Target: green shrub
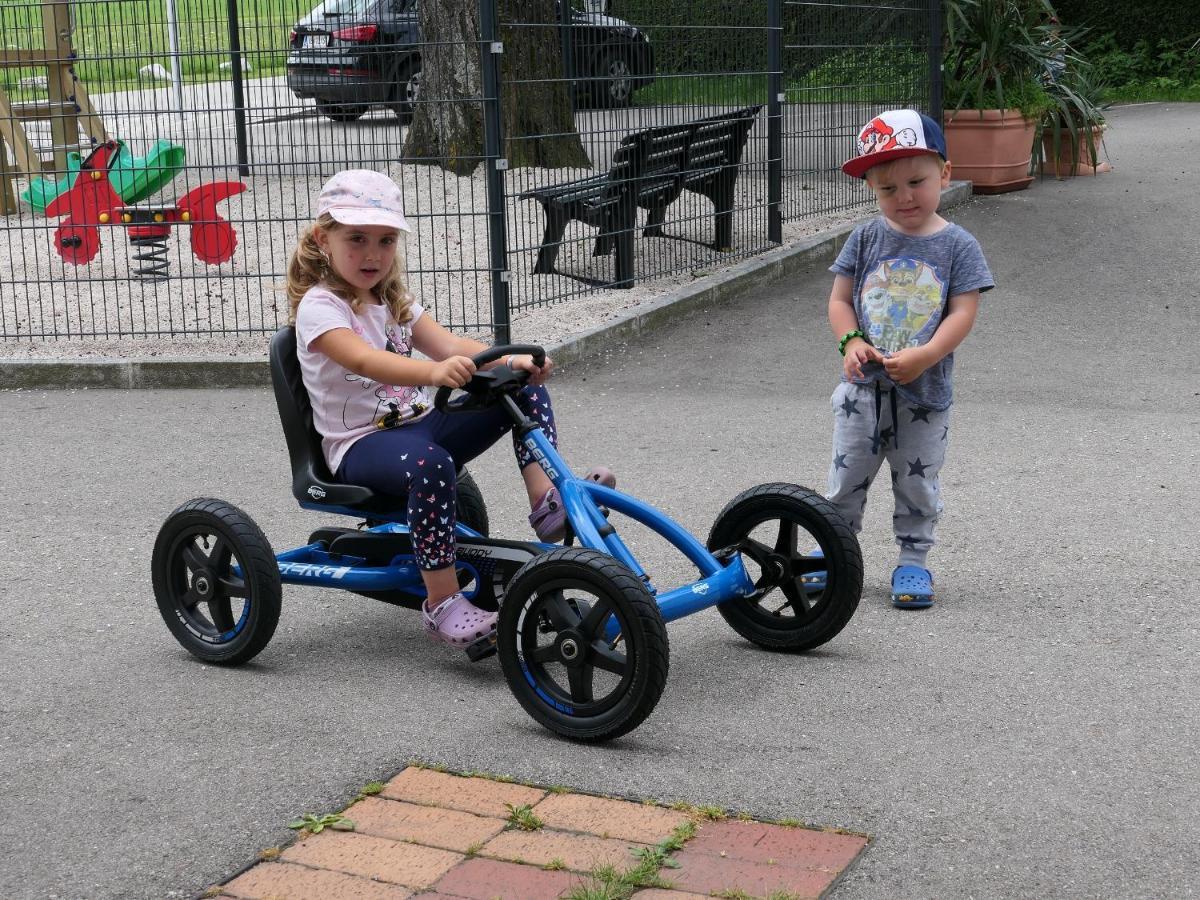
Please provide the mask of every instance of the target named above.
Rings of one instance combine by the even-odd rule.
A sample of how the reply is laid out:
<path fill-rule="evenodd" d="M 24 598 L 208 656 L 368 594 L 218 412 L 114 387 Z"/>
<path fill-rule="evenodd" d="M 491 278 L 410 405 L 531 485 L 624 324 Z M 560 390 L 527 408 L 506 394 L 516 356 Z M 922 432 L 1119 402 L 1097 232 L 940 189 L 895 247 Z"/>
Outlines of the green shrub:
<path fill-rule="evenodd" d="M 1110 34 L 1114 46 L 1131 52 L 1139 42 L 1145 42 L 1151 49 L 1163 42 L 1194 42 L 1200 35 L 1200 5 L 1194 0 L 1147 0 L 1143 2 L 1130 2 L 1126 0 L 1059 0 L 1055 4 L 1059 17 L 1066 26 L 1087 26 L 1096 34 Z"/>

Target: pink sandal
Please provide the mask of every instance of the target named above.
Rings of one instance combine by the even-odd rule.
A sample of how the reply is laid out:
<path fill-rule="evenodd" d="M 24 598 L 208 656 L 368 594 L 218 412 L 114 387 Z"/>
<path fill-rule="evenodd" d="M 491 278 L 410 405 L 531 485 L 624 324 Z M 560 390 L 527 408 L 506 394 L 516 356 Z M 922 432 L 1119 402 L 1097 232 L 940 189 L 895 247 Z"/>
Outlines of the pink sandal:
<path fill-rule="evenodd" d="M 471 604 L 460 591 L 443 600 L 431 611 L 426 604 L 422 604 L 422 615 L 427 631 L 433 640 L 466 650 L 476 644 L 495 641 L 498 613 L 485 611 Z"/>
<path fill-rule="evenodd" d="M 556 489 L 551 487 L 541 499 L 529 516 L 529 520 L 536 533 L 539 540 L 548 543 L 556 543 L 565 537 L 566 529 L 566 513 Z M 584 478 L 615 489 L 616 476 L 604 466 L 596 466 L 588 470 Z"/>

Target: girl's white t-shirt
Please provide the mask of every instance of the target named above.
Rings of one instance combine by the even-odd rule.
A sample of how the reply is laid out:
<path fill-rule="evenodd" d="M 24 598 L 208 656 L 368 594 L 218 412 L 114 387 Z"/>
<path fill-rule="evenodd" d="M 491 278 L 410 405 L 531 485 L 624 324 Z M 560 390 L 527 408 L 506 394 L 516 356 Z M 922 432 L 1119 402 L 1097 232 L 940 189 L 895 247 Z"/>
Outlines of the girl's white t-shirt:
<path fill-rule="evenodd" d="M 373 347 L 412 356 L 412 327 L 425 311 L 415 300 L 411 305 L 412 317 L 406 325 L 399 325 L 393 321 L 386 306 L 379 304 L 361 304 L 357 314 L 347 302 L 322 285 L 307 290 L 298 307 L 296 317 L 297 350 L 304 383 L 312 405 L 314 426 L 322 438 L 322 448 L 330 471 L 335 473 L 346 452 L 355 441 L 380 429 L 420 419 L 432 409 L 431 392 L 424 386 L 400 386 L 381 384 L 351 372 L 324 354 L 310 350 L 311 343 L 329 330 L 347 327 Z"/>

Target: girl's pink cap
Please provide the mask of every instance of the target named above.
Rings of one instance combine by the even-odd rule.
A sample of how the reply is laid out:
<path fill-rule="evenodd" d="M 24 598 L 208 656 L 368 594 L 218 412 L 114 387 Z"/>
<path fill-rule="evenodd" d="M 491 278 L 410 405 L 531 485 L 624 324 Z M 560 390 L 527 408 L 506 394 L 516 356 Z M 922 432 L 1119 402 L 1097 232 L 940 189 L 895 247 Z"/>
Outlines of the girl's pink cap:
<path fill-rule="evenodd" d="M 324 184 L 317 201 L 317 216 L 327 213 L 336 221 L 345 225 L 379 225 L 412 232 L 404 216 L 402 192 L 392 179 L 378 172 L 367 170 L 346 170 L 336 174 Z"/>

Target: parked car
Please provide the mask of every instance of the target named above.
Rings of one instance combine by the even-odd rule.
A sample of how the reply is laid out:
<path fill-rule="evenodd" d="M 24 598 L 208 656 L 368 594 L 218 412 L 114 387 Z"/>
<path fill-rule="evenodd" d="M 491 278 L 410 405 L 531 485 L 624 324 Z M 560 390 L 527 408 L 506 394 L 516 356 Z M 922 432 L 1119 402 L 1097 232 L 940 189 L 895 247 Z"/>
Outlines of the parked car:
<path fill-rule="evenodd" d="M 420 83 L 422 40 L 415 0 L 325 0 L 292 27 L 287 65 L 287 85 L 298 98 L 315 98 L 318 111 L 336 121 L 353 121 L 375 106 L 391 108 L 403 121 L 411 118 Z M 611 16 L 572 8 L 571 55 L 577 104 L 607 107 L 628 106 L 635 90 L 653 81 L 653 53 L 646 35 L 628 22 Z"/>

